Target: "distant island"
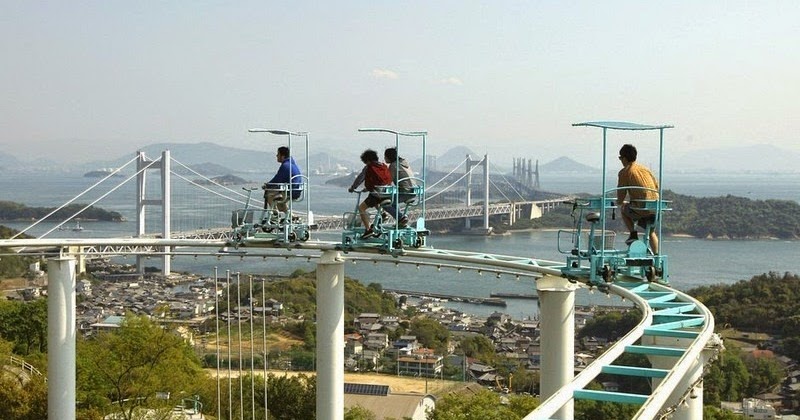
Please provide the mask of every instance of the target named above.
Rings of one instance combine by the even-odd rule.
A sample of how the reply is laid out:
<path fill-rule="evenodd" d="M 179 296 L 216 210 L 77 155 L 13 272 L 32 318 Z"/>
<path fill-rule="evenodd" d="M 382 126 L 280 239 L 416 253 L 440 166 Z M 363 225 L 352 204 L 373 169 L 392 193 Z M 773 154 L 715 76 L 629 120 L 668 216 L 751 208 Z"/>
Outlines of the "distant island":
<path fill-rule="evenodd" d="M 233 185 L 239 185 L 251 183 L 252 182 L 234 175 L 229 174 L 225 175 L 219 176 L 214 177 L 209 180 L 205 179 L 197 179 L 193 181 L 200 185 L 208 185 L 217 184 L 226 186 Z"/>
<path fill-rule="evenodd" d="M 107 176 L 113 173 L 114 169 L 105 168 L 103 169 L 94 170 L 84 173 L 84 175 L 82 176 L 86 177 L 99 178 Z M 123 175 L 119 173 L 116 173 L 112 175 L 115 177 L 122 177 Z"/>
<path fill-rule="evenodd" d="M 668 190 L 664 194 L 664 198 L 671 201 L 669 210 L 664 213 L 663 233 L 667 235 L 684 235 L 707 239 L 732 239 L 736 240 L 769 239 L 795 240 L 800 239 L 800 203 L 789 200 L 755 200 L 730 195 L 717 197 L 696 197 L 678 194 Z M 510 229 L 551 228 L 566 228 L 572 226 L 571 207 L 564 206 L 545 213 L 540 219 L 520 220 Z M 609 221 L 609 228 L 618 232 L 625 231 L 620 218 L 615 221 Z M 509 230 L 508 226 L 497 226 L 502 230 Z"/>
<path fill-rule="evenodd" d="M 45 216 L 54 210 L 54 208 L 38 207 L 29 207 L 18 203 L 7 201 L 0 201 L 0 221 L 27 221 L 38 220 Z M 121 222 L 126 220 L 119 212 L 109 211 L 93 206 L 82 211 L 79 216 L 74 220 L 87 220 Z M 85 207 L 85 204 L 71 204 L 59 210 L 51 216 L 54 221 L 61 221 L 66 220 L 72 215 L 78 212 Z"/>

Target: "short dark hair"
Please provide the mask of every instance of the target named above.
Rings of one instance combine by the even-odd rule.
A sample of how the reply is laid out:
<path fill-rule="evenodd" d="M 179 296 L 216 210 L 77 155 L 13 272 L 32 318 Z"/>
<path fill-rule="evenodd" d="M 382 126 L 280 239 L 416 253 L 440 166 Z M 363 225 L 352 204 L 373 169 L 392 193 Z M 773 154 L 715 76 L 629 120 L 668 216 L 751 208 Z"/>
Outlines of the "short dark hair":
<path fill-rule="evenodd" d="M 360 158 L 363 163 L 374 162 L 379 161 L 379 156 L 378 158 L 377 152 L 371 149 L 367 149 L 361 154 Z"/>
<path fill-rule="evenodd" d="M 277 153 L 282 156 L 287 157 L 291 156 L 290 155 L 290 150 L 289 148 L 285 146 L 282 146 L 277 149 Z"/>
<path fill-rule="evenodd" d="M 636 161 L 637 157 L 637 151 L 636 147 L 631 144 L 624 144 L 621 148 L 619 152 L 620 156 L 625 158 L 627 161 L 632 162 Z"/>
<path fill-rule="evenodd" d="M 393 147 L 391 148 L 387 148 L 384 153 L 384 157 L 387 162 L 393 162 L 397 160 L 397 149 Z"/>

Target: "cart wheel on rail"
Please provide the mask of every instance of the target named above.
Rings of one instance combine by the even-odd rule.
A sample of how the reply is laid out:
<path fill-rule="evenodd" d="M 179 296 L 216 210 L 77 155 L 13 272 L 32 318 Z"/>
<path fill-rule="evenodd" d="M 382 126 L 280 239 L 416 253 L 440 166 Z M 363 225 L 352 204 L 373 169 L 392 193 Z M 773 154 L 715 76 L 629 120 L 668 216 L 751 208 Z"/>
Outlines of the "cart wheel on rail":
<path fill-rule="evenodd" d="M 601 271 L 601 275 L 603 279 L 606 283 L 611 282 L 611 280 L 613 276 L 613 271 L 608 265 L 604 265 Z"/>
<path fill-rule="evenodd" d="M 645 276 L 647 280 L 651 282 L 655 280 L 656 276 L 656 272 L 655 267 L 651 265 L 652 266 L 647 266 L 645 269 Z"/>

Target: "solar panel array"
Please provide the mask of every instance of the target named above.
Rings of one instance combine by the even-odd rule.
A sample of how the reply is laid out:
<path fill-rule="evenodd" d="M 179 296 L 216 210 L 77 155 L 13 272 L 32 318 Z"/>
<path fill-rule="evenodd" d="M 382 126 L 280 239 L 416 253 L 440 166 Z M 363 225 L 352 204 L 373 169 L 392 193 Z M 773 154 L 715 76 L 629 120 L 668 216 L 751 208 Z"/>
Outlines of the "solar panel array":
<path fill-rule="evenodd" d="M 389 386 L 387 385 L 366 384 L 350 383 L 344 383 L 344 393 L 347 394 L 370 395 L 375 396 L 387 396 L 389 393 Z"/>

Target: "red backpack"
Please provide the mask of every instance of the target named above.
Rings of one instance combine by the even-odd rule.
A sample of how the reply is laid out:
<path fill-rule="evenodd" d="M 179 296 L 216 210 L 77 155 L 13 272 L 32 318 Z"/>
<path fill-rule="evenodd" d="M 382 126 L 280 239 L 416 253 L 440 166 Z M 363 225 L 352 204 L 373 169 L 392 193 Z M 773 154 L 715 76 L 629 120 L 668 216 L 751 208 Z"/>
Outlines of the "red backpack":
<path fill-rule="evenodd" d="M 389 168 L 384 164 L 380 162 L 371 162 L 367 164 L 367 170 L 365 176 L 365 186 L 368 191 L 374 191 L 376 186 L 387 185 L 391 185 L 393 181 Z"/>

